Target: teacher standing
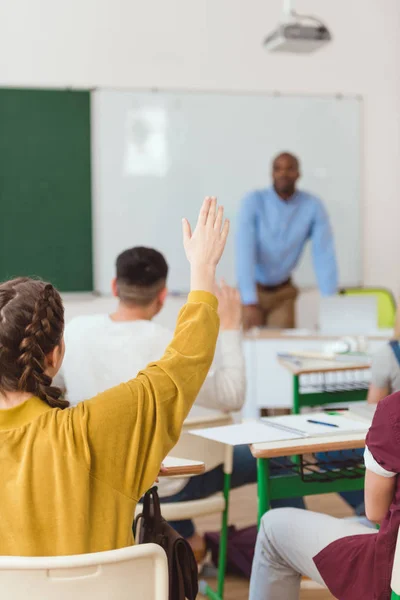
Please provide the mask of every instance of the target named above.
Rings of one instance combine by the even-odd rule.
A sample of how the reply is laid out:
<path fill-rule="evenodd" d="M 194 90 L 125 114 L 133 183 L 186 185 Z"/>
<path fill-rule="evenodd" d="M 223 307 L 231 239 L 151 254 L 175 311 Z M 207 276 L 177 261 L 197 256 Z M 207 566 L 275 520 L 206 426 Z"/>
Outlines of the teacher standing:
<path fill-rule="evenodd" d="M 300 176 L 299 160 L 291 153 L 282 153 L 273 160 L 272 169 L 273 187 L 252 192 L 244 198 L 238 218 L 237 243 L 236 248 L 237 258 L 238 281 L 243 307 L 243 320 L 245 329 L 257 326 L 266 326 L 274 328 L 295 328 L 295 301 L 299 290 L 292 284 L 291 275 L 301 256 L 307 241 L 311 238 L 314 266 L 321 294 L 325 296 L 336 294 L 338 285 L 337 267 L 333 236 L 327 212 L 319 199 L 311 194 L 296 189 L 296 183 Z"/>

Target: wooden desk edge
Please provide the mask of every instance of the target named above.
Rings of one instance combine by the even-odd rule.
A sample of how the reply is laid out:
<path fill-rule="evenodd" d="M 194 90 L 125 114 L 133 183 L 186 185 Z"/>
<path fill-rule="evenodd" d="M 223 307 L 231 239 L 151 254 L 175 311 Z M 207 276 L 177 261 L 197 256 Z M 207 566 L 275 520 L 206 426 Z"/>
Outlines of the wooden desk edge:
<path fill-rule="evenodd" d="M 258 448 L 256 444 L 250 446 L 251 453 L 256 458 L 269 458 L 282 457 L 306 454 L 311 454 L 317 452 L 326 452 L 342 450 L 359 449 L 365 447 L 365 437 L 364 439 L 343 441 L 325 441 L 318 444 L 310 445 L 299 444 L 295 446 L 264 449 Z"/>
<path fill-rule="evenodd" d="M 260 328 L 258 329 L 244 332 L 244 339 L 252 341 L 273 340 L 286 340 L 291 341 L 298 340 L 303 341 L 307 340 L 326 341 L 337 341 L 350 334 L 342 333 L 344 334 L 325 334 L 322 332 L 312 332 L 292 335 L 285 333 L 285 330 L 280 330 L 276 329 L 272 330 L 267 328 Z M 393 336 L 393 334 L 376 332 L 375 334 L 365 336 L 367 340 L 376 341 L 383 341 L 390 340 Z M 355 334 L 351 334 L 353 338 Z"/>
<path fill-rule="evenodd" d="M 313 374 L 317 373 L 332 372 L 336 372 L 360 370 L 366 370 L 371 368 L 371 365 L 366 363 L 360 364 L 353 364 L 341 363 L 339 362 L 335 365 L 330 364 L 330 361 L 326 361 L 327 365 L 326 368 L 320 367 L 303 367 L 305 368 L 298 367 L 293 363 L 291 363 L 282 359 L 278 359 L 279 364 L 288 370 L 291 374 L 296 375 Z M 305 361 L 310 360 L 312 359 L 302 359 Z M 303 360 L 299 358 L 300 363 Z M 320 360 L 323 362 L 323 359 Z"/>
<path fill-rule="evenodd" d="M 193 475 L 202 475 L 205 471 L 205 463 L 195 465 L 187 465 L 166 467 L 166 472 L 160 473 L 160 477 L 182 476 L 183 477 Z"/>

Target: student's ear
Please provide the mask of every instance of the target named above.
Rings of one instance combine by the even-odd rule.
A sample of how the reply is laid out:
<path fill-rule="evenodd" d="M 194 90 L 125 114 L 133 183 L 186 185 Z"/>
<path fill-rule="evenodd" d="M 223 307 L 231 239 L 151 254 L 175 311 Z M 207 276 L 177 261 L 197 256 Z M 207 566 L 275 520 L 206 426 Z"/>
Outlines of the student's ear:
<path fill-rule="evenodd" d="M 163 306 L 166 300 L 168 294 L 168 290 L 166 286 L 165 288 L 163 288 L 159 294 L 159 301 L 161 305 L 162 306 Z"/>
<path fill-rule="evenodd" d="M 64 358 L 65 352 L 65 343 L 63 337 L 60 344 L 56 346 L 53 350 L 46 355 L 45 360 L 46 372 L 49 376 L 53 378 L 58 372 L 61 367 Z"/>
<path fill-rule="evenodd" d="M 118 297 L 117 279 L 115 278 L 114 277 L 111 283 L 111 287 L 112 293 L 114 297 Z"/>

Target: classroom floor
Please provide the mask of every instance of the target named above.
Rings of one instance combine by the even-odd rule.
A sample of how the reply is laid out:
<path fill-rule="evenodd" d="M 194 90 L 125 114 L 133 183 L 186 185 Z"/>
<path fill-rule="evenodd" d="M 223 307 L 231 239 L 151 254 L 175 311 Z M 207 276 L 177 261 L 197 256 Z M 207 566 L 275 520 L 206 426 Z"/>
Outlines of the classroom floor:
<path fill-rule="evenodd" d="M 238 528 L 249 526 L 255 523 L 256 507 L 256 485 L 251 485 L 231 492 L 230 522 L 235 523 Z M 351 516 L 351 511 L 343 500 L 337 494 L 325 494 L 327 495 L 313 496 L 306 498 L 306 502 L 309 509 L 339 517 Z M 226 585 L 225 600 L 248 600 L 248 580 L 228 576 L 226 580 Z M 302 589 L 300 597 L 301 600 L 332 600 L 333 596 L 328 592 L 312 582 L 306 581 L 302 583 Z M 199 532 L 210 531 L 217 531 L 219 527 L 219 516 L 210 516 L 201 518 L 196 521 Z M 209 579 L 211 585 L 215 586 L 215 580 Z M 242 509 L 246 506 L 246 510 Z"/>

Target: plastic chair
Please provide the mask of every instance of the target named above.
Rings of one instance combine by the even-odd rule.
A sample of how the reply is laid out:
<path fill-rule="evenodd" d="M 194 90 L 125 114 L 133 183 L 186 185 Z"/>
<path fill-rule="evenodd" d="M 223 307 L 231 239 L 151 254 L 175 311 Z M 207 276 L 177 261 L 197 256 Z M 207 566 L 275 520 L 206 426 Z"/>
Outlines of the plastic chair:
<path fill-rule="evenodd" d="M 396 304 L 395 299 L 391 291 L 385 288 L 354 287 L 356 288 L 345 288 L 338 292 L 342 295 L 372 295 L 377 298 L 378 318 L 378 327 L 384 329 L 389 329 L 394 327 L 396 312 Z"/>
<path fill-rule="evenodd" d="M 394 563 L 392 572 L 391 583 L 392 594 L 391 595 L 391 600 L 400 600 L 400 536 L 398 536 L 397 541 L 395 553 Z"/>
<path fill-rule="evenodd" d="M 132 600 L 132 598 L 146 598 L 146 600 L 168 600 L 168 570 L 166 554 L 162 548 L 154 544 L 144 544 L 106 552 L 78 555 L 54 557 L 20 557 L 4 556 L 0 557 L 0 580 L 1 598 L 13 600 L 55 600 L 86 600 L 91 597 L 100 600 Z"/>
<path fill-rule="evenodd" d="M 200 592 L 212 600 L 223 600 L 227 553 L 228 529 L 228 519 L 230 484 L 233 465 L 233 447 L 192 435 L 187 432 L 192 429 L 232 424 L 232 417 L 228 414 L 216 413 L 215 417 L 207 416 L 202 420 L 198 417 L 186 420 L 180 440 L 170 453 L 174 457 L 205 462 L 207 472 L 222 464 L 224 465 L 224 488 L 222 492 L 205 499 L 185 502 L 161 503 L 162 515 L 167 521 L 177 521 L 196 518 L 201 516 L 220 513 L 222 517 L 218 566 L 218 584 L 216 593 L 206 582 L 200 582 Z M 136 514 L 141 513 L 141 505 L 137 505 Z"/>

